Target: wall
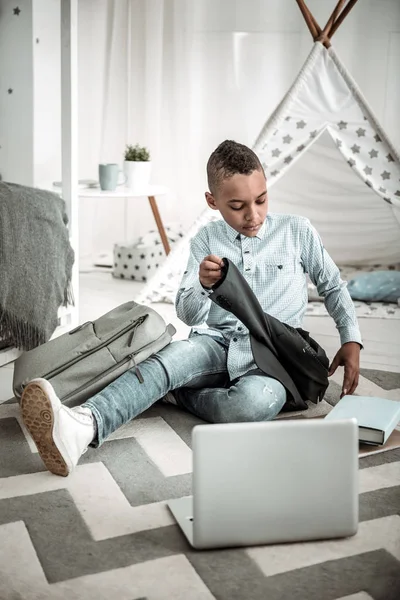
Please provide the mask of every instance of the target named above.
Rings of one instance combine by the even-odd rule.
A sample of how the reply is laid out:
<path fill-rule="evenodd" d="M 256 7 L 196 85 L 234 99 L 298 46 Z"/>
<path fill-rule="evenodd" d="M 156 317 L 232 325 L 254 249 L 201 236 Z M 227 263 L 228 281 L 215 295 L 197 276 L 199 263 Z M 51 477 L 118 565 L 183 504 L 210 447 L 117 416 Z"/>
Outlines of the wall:
<path fill-rule="evenodd" d="M 3 179 L 27 185 L 32 185 L 34 177 L 33 158 L 33 84 L 32 35 L 32 2 L 27 0 L 17 3 L 10 0 L 1 0 L 0 5 L 0 173 Z M 20 14 L 13 14 L 17 4 L 20 10 Z"/>
<path fill-rule="evenodd" d="M 60 0 L 24 0 L 16 2 L 9 0 L 1 0 L 0 8 L 0 169 L 3 179 L 17 183 L 42 187 L 48 186 L 52 181 L 60 179 L 61 163 L 60 50 Z"/>

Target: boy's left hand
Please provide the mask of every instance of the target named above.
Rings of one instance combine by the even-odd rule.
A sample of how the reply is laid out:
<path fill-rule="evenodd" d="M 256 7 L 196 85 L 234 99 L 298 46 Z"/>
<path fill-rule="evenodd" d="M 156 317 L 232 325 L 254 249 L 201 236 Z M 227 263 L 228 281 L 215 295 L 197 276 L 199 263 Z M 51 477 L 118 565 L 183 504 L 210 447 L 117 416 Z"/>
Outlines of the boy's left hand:
<path fill-rule="evenodd" d="M 343 344 L 335 356 L 329 369 L 329 376 L 333 375 L 338 366 L 344 366 L 344 377 L 342 391 L 340 398 L 347 394 L 353 394 L 358 385 L 360 365 L 359 367 L 360 349 L 360 345 L 355 342 L 349 342 L 344 344 Z"/>

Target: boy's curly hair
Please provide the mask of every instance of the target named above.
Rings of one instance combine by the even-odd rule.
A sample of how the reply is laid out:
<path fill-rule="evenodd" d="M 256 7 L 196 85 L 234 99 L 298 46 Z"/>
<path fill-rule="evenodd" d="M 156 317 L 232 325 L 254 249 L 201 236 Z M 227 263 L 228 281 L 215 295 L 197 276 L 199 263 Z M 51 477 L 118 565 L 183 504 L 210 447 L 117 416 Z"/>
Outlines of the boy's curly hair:
<path fill-rule="evenodd" d="M 208 185 L 211 193 L 214 194 L 222 180 L 231 177 L 236 174 L 250 175 L 255 170 L 264 171 L 258 157 L 251 149 L 244 145 L 231 140 L 225 140 L 212 153 L 207 163 L 207 173 Z"/>

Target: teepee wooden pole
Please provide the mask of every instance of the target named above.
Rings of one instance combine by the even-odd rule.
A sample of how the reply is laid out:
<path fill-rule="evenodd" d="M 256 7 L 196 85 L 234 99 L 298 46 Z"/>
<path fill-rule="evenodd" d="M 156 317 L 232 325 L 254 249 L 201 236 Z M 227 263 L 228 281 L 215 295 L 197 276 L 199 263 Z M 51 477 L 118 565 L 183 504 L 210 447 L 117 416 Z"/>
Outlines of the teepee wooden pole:
<path fill-rule="evenodd" d="M 307 5 L 305 5 L 305 7 L 315 27 L 318 34 L 319 36 L 321 32 L 321 29 L 318 23 L 311 12 Z"/>
<path fill-rule="evenodd" d="M 338 17 L 346 1 L 347 0 L 339 0 L 336 6 L 326 24 L 323 30 L 321 35 L 325 36 L 329 38 L 330 36 L 330 32 L 331 28 Z"/>
<path fill-rule="evenodd" d="M 327 49 L 331 46 L 328 36 L 321 34 L 323 33 L 318 23 L 312 14 L 305 2 L 305 0 L 296 0 L 299 7 L 308 26 L 314 41 L 321 41 Z M 339 0 L 343 2 L 346 0 Z"/>
<path fill-rule="evenodd" d="M 307 25 L 314 40 L 315 40 L 321 32 L 319 27 L 308 8 L 306 5 L 304 0 L 296 0 L 300 10 L 302 13 Z"/>
<path fill-rule="evenodd" d="M 345 7 L 333 24 L 329 32 L 329 37 L 331 38 L 338 28 L 343 21 L 357 2 L 357 0 L 349 0 L 348 4 Z"/>

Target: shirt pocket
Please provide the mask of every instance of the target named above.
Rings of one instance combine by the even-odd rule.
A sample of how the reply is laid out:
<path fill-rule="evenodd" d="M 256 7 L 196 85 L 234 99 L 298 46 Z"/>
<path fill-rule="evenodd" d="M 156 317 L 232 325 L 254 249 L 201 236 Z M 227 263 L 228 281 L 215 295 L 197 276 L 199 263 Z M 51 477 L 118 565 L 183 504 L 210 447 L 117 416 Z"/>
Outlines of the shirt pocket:
<path fill-rule="evenodd" d="M 300 259 L 296 258 L 291 258 L 289 259 L 286 257 L 281 259 L 280 258 L 270 259 L 260 265 L 262 269 L 263 268 L 270 274 L 275 274 L 278 276 L 283 276 L 292 275 L 297 272 L 304 272 Z"/>
<path fill-rule="evenodd" d="M 261 276 L 267 284 L 274 284 L 277 286 L 286 288 L 293 286 L 298 286 L 302 284 L 305 277 L 304 270 L 301 260 L 297 257 L 289 258 L 287 257 L 283 258 L 279 258 L 270 259 L 260 264 L 259 268 Z"/>

